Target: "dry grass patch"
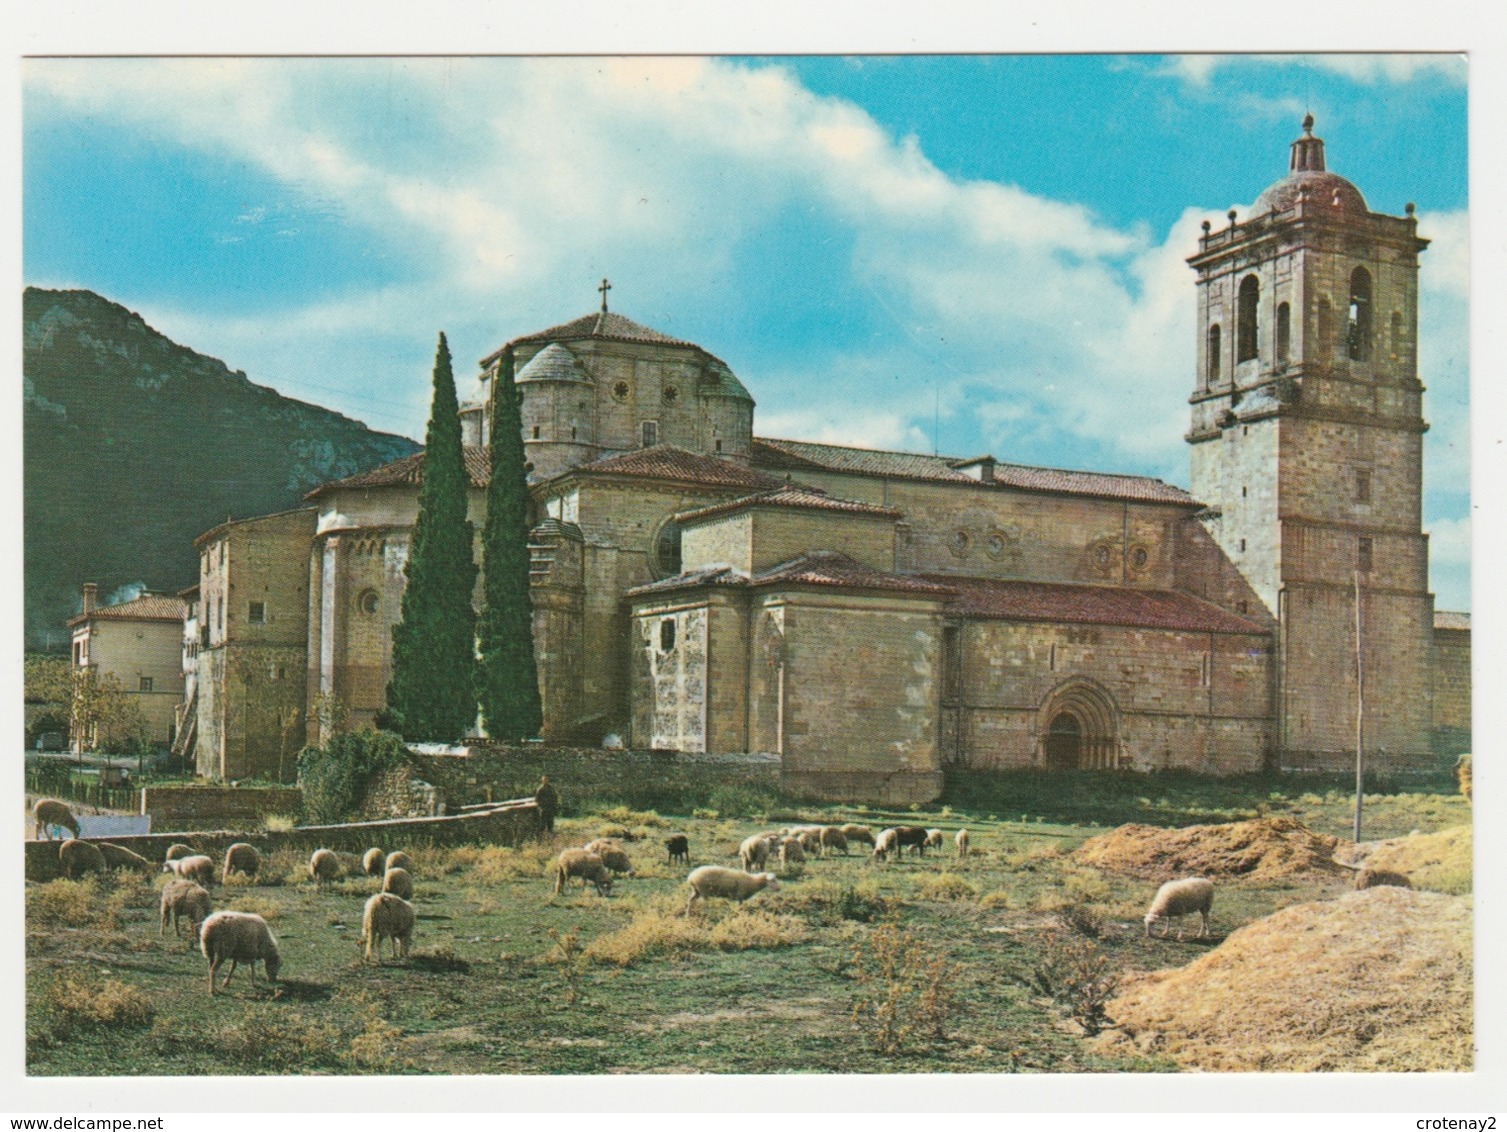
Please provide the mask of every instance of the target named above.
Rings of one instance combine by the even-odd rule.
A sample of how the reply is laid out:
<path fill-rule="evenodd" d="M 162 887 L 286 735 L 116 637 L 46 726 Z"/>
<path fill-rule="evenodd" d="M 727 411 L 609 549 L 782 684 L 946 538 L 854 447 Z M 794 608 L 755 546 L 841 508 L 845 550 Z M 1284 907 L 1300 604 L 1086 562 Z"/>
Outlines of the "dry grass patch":
<path fill-rule="evenodd" d="M 1341 870 L 1333 860 L 1338 839 L 1313 832 L 1293 818 L 1274 817 L 1225 824 L 1189 826 L 1177 830 L 1129 823 L 1085 842 L 1072 854 L 1078 862 L 1108 871 L 1159 881 L 1194 875 L 1216 878 L 1240 876 L 1266 882 L 1312 875 L 1333 875 Z"/>
<path fill-rule="evenodd" d="M 117 980 L 103 980 L 92 972 L 80 971 L 56 974 L 41 996 L 41 1006 L 51 1019 L 53 1036 L 59 1038 L 82 1028 L 141 1026 L 151 1021 L 154 1008 L 145 993 Z"/>
<path fill-rule="evenodd" d="M 1365 867 L 1400 872 L 1407 875 L 1415 887 L 1458 895 L 1472 892 L 1472 826 L 1460 826 L 1428 834 L 1420 834 L 1381 842 L 1366 856 Z"/>
<path fill-rule="evenodd" d="M 26 913 L 29 926 L 92 927 L 112 931 L 118 928 L 120 915 L 130 901 L 130 889 L 123 887 L 115 887 L 93 875 L 77 880 L 62 878 L 26 888 Z"/>
<path fill-rule="evenodd" d="M 976 888 L 960 875 L 952 872 L 943 872 L 924 877 L 917 885 L 916 893 L 919 899 L 933 901 L 972 901 L 978 896 Z"/>
<path fill-rule="evenodd" d="M 1236 931 L 1222 945 L 1183 968 L 1155 973 L 1128 982 L 1106 1009 L 1121 1032 L 1099 1039 L 1104 1053 L 1156 1052 L 1203 1071 L 1472 1071 L 1472 928 L 1470 902 L 1458 897 L 1387 887 L 1348 893 L 1333 901 L 1294 905 Z"/>
<path fill-rule="evenodd" d="M 460 846 L 450 849 L 439 869 L 445 873 L 464 872 L 469 880 L 482 884 L 497 884 L 519 880 L 535 880 L 545 878 L 555 854 L 551 848 L 535 844 L 520 850 L 501 846 Z"/>
<path fill-rule="evenodd" d="M 724 914 L 705 908 L 696 916 L 685 916 L 678 896 L 660 896 L 649 899 L 623 927 L 594 938 L 582 952 L 591 961 L 625 967 L 643 959 L 661 955 L 718 949 L 732 951 L 771 949 L 795 944 L 807 939 L 807 927 L 799 918 L 739 906 Z"/>

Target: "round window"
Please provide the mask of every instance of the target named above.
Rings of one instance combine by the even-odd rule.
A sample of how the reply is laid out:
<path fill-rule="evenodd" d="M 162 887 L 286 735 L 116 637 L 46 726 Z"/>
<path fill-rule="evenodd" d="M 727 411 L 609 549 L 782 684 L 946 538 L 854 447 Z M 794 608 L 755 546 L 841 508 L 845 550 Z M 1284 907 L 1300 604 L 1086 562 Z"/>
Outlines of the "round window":
<path fill-rule="evenodd" d="M 612 388 L 612 394 L 615 399 L 621 402 L 625 402 L 628 398 L 631 391 L 629 383 L 625 381 L 617 381 Z"/>
<path fill-rule="evenodd" d="M 960 557 L 966 555 L 971 546 L 971 537 L 967 530 L 959 529 L 951 535 L 949 546 L 953 554 Z"/>
<path fill-rule="evenodd" d="M 1105 569 L 1110 566 L 1112 559 L 1112 553 L 1109 546 L 1102 544 L 1095 549 L 1095 562 L 1101 569 Z"/>
<path fill-rule="evenodd" d="M 1145 547 L 1137 546 L 1132 549 L 1130 556 L 1130 564 L 1133 569 L 1138 571 L 1145 569 L 1149 561 L 1149 552 Z"/>
<path fill-rule="evenodd" d="M 362 591 L 358 597 L 358 605 L 362 613 L 369 615 L 375 614 L 379 607 L 379 596 L 376 590 L 368 588 Z"/>
<path fill-rule="evenodd" d="M 667 386 L 663 389 L 662 396 L 664 401 L 668 403 L 674 403 L 678 398 L 678 388 L 674 386 Z"/>
<path fill-rule="evenodd" d="M 986 543 L 986 551 L 992 557 L 997 559 L 1003 556 L 1008 545 L 1008 541 L 1004 533 L 996 530 L 991 532 Z"/>

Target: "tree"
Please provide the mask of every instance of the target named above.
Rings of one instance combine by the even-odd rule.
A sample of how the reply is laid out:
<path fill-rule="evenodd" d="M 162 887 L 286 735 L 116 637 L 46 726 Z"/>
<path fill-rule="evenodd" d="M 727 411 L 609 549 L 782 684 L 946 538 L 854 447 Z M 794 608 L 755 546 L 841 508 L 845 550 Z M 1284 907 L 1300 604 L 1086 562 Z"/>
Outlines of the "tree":
<path fill-rule="evenodd" d="M 94 666 L 73 669 L 70 703 L 70 732 L 78 750 L 92 749 L 119 750 L 133 740 L 141 741 L 145 736 L 146 724 L 140 708 L 134 697 L 125 692 L 118 678 L 112 673 L 101 674 Z"/>
<path fill-rule="evenodd" d="M 513 378 L 513 350 L 505 349 L 494 385 L 487 512 L 483 536 L 484 560 L 484 603 L 479 625 L 481 659 L 479 698 L 488 735 L 498 739 L 515 740 L 536 736 L 543 722 L 533 644 L 531 595 L 529 590 L 528 493 L 518 393 Z"/>
<path fill-rule="evenodd" d="M 469 481 L 464 462 L 457 398 L 447 341 L 440 333 L 433 375 L 433 396 L 413 538 L 405 572 L 407 583 L 401 603 L 401 620 L 393 629 L 392 677 L 388 685 L 385 724 L 399 731 L 405 739 L 450 742 L 461 739 L 475 723 L 476 618 L 472 600 L 477 568 L 473 556 L 473 526 L 467 517 Z"/>

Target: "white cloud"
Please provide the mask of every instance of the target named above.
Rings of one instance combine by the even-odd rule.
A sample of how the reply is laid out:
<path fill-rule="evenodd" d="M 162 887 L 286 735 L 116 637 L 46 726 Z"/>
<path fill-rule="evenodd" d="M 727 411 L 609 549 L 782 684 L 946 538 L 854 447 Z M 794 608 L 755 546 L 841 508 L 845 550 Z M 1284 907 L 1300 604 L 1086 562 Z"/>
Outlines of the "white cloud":
<path fill-rule="evenodd" d="M 1313 54 L 1300 56 L 1269 54 L 1192 54 L 1170 57 L 1155 73 L 1177 78 L 1195 87 L 1207 88 L 1216 72 L 1231 67 L 1252 64 L 1287 66 L 1297 64 L 1339 75 L 1360 82 L 1378 85 L 1383 83 L 1404 84 L 1425 77 L 1438 77 L 1462 86 L 1466 78 L 1466 64 L 1463 55 L 1446 53 L 1418 54 L 1394 53 Z"/>

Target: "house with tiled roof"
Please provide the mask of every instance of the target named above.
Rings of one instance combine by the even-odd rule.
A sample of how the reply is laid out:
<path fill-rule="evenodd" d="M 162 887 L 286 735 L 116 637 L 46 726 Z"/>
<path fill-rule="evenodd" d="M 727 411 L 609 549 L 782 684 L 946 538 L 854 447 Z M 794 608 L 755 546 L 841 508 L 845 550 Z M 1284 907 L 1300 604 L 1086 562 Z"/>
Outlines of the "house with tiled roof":
<path fill-rule="evenodd" d="M 480 531 L 493 405 L 500 395 L 518 398 L 533 512 L 530 542 L 534 637 L 547 741 L 595 744 L 616 733 L 635 748 L 778 757 L 787 788 L 806 796 L 905 803 L 936 797 L 948 768 L 1241 771 L 1349 767 L 1363 698 L 1362 744 L 1372 767 L 1404 771 L 1428 765 L 1436 738 L 1469 739 L 1469 619 L 1433 612 L 1420 519 L 1422 422 L 1414 343 L 1419 241 L 1414 219 L 1369 213 L 1359 190 L 1324 169 L 1322 144 L 1305 126 L 1288 171 L 1247 220 L 1205 230 L 1193 257 L 1200 343 L 1190 414 L 1191 490 L 1150 476 L 1035 466 L 990 454 L 930 455 L 754 435 L 754 400 L 728 363 L 699 345 L 608 310 L 606 280 L 600 310 L 508 340 L 485 356 L 460 412 L 476 527 Z M 369 725 L 381 710 L 423 455 L 316 488 L 308 552 L 307 705 L 311 741 L 322 741 L 332 724 Z"/>
<path fill-rule="evenodd" d="M 177 705 L 183 701 L 184 684 L 181 654 L 183 625 L 187 608 L 183 598 L 144 590 L 130 599 L 104 605 L 98 604 L 98 585 L 90 582 L 83 587 L 81 612 L 70 620 L 72 668 L 114 678 L 130 703 L 139 711 L 147 741 L 168 745 L 175 735 Z M 74 744 L 89 749 L 110 737 L 97 734 L 71 736 Z"/>

